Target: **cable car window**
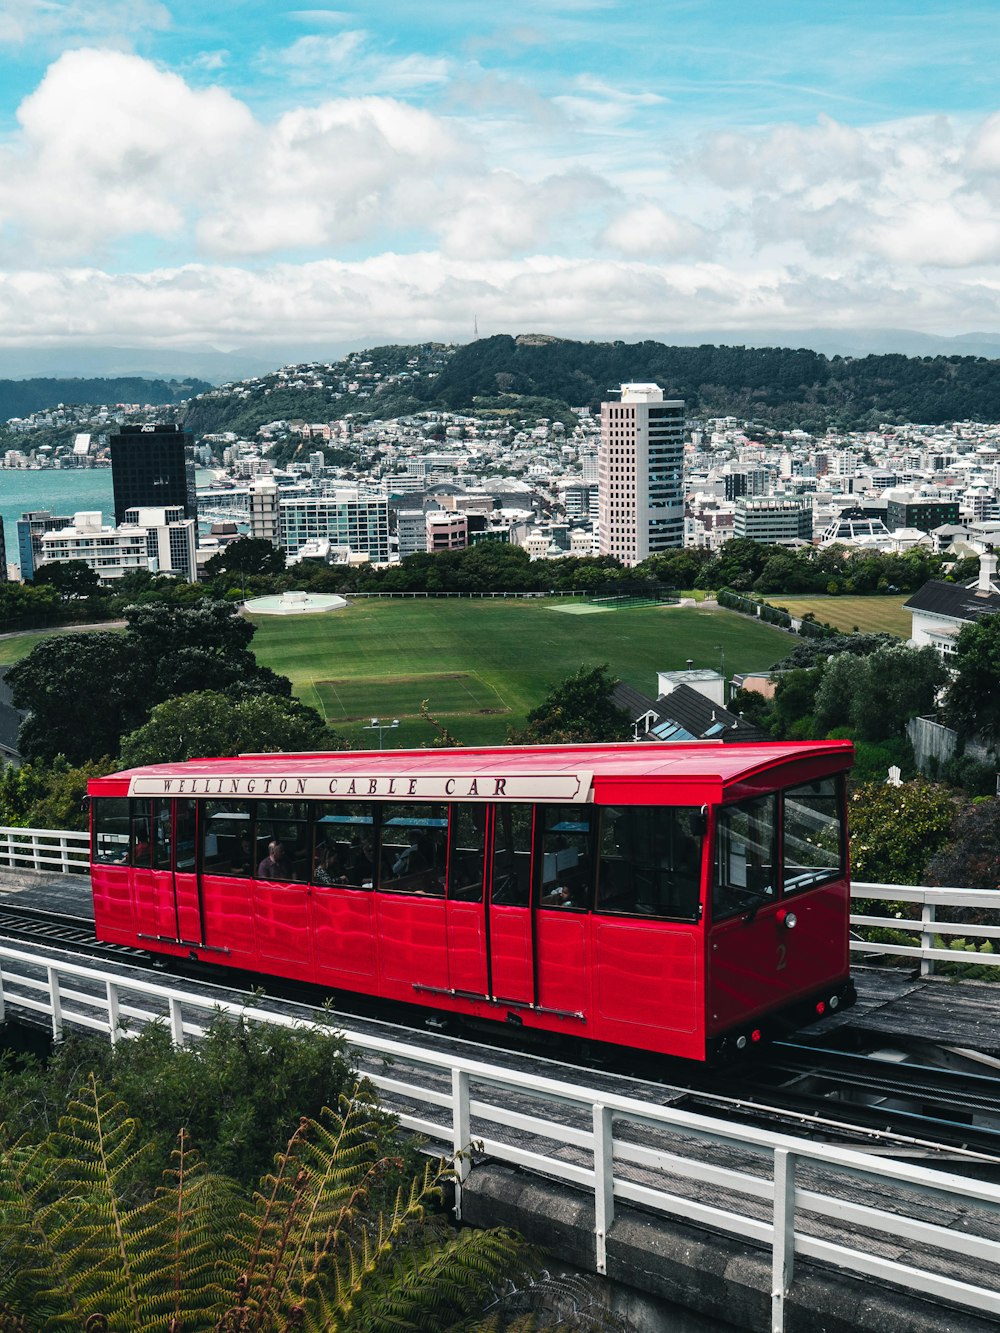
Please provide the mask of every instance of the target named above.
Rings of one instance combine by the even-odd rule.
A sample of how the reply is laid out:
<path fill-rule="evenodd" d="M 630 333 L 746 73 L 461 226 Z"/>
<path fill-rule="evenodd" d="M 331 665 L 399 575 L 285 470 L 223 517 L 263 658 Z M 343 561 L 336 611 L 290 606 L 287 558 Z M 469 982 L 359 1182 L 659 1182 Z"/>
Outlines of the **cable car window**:
<path fill-rule="evenodd" d="M 482 902 L 485 865 L 485 844 L 486 806 L 481 804 L 452 805 L 450 812 L 450 848 L 448 866 L 448 897 L 453 901 Z"/>
<path fill-rule="evenodd" d="M 718 809 L 716 833 L 715 880 L 713 895 L 713 917 L 717 920 L 743 913 L 753 913 L 776 896 L 775 856 L 776 796 L 770 795 Z"/>
<path fill-rule="evenodd" d="M 93 862 L 105 864 L 127 864 L 129 860 L 130 840 L 130 804 L 128 798 L 104 798 L 96 798 L 92 803 L 93 816 L 92 855 Z"/>
<path fill-rule="evenodd" d="M 154 869 L 169 871 L 172 867 L 172 800 L 161 798 L 152 800 L 152 864 Z"/>
<path fill-rule="evenodd" d="M 202 813 L 202 869 L 205 874 L 245 877 L 252 876 L 254 868 L 253 817 L 254 802 L 228 801 L 205 801 Z"/>
<path fill-rule="evenodd" d="M 151 863 L 152 849 L 151 820 L 151 801 L 142 799 L 132 799 L 130 803 L 131 823 L 128 861 L 136 868 L 150 869 Z"/>
<path fill-rule="evenodd" d="M 175 869 L 179 872 L 193 873 L 196 868 L 196 801 L 188 799 L 180 799 L 175 802 Z"/>
<path fill-rule="evenodd" d="M 606 807 L 602 812 L 597 911 L 607 913 L 696 922 L 699 916 L 701 867 L 704 818 L 699 808 L 640 806 L 636 807 Z"/>
<path fill-rule="evenodd" d="M 444 896 L 448 821 L 448 806 L 439 804 L 391 804 L 383 808 L 381 824 L 379 891 L 436 896 Z"/>
<path fill-rule="evenodd" d="M 783 792 L 783 889 L 785 893 L 796 892 L 841 878 L 845 875 L 839 779 L 830 777 Z"/>
<path fill-rule="evenodd" d="M 311 882 L 319 886 L 332 886 L 368 890 L 372 889 L 375 877 L 376 855 L 375 823 L 376 807 L 371 803 L 350 803 L 338 801 L 317 805 L 314 827 L 314 846 Z"/>
<path fill-rule="evenodd" d="M 304 802 L 262 800 L 257 802 L 255 836 L 255 878 L 288 883 L 307 883 L 310 871 L 310 848 L 308 810 Z"/>
<path fill-rule="evenodd" d="M 540 806 L 542 818 L 539 907 L 576 911 L 588 911 L 592 901 L 594 870 L 592 838 L 593 815 L 591 810 L 568 806 Z"/>
<path fill-rule="evenodd" d="M 492 902 L 499 905 L 529 906 L 530 898 L 533 806 L 528 805 L 505 804 L 496 806 L 492 876 Z"/>

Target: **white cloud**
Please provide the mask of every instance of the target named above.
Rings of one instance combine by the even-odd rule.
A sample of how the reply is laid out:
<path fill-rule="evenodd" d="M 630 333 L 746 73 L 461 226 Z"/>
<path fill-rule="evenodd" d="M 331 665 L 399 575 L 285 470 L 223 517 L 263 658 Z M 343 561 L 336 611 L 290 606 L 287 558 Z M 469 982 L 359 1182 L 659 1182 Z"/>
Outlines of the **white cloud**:
<path fill-rule="evenodd" d="M 30 42 L 35 45 L 57 40 L 95 41 L 102 40 L 121 44 L 121 33 L 134 34 L 144 30 L 161 30 L 170 27 L 170 13 L 158 0 L 4 0 L 0 13 L 0 44 L 20 45 Z"/>
<path fill-rule="evenodd" d="M 628 258 L 666 258 L 694 252 L 704 249 L 705 237 L 703 230 L 691 222 L 665 210 L 654 203 L 648 202 L 636 206 L 621 214 L 610 223 L 600 237 L 601 243 Z"/>
<path fill-rule="evenodd" d="M 363 90 L 370 93 L 402 93 L 444 84 L 450 75 L 451 63 L 447 58 L 427 56 L 417 53 L 396 57 L 387 54 L 380 43 L 366 30 L 350 29 L 331 36 L 309 35 L 298 39 L 288 47 L 264 52 L 258 63 L 269 73 L 278 72 L 294 85 L 324 87 L 340 91 Z"/>
<path fill-rule="evenodd" d="M 813 275 L 782 266 L 761 266 L 742 272 L 724 264 L 646 264 L 539 256 L 515 260 L 448 260 L 433 252 L 386 254 L 351 264 L 328 260 L 299 265 L 282 264 L 259 270 L 195 265 L 122 276 L 91 269 L 21 272 L 0 276 L 0 344 L 88 343 L 147 346 L 194 343 L 252 346 L 256 342 L 369 344 L 373 341 L 465 338 L 475 313 L 481 332 L 516 332 L 531 328 L 577 337 L 675 336 L 687 330 L 814 327 L 819 302 L 834 326 L 918 326 L 945 332 L 982 323 L 995 312 L 998 283 L 978 280 L 927 283 L 922 290 L 867 274 Z"/>
<path fill-rule="evenodd" d="M 441 217 L 439 224 L 444 253 L 465 258 L 493 259 L 530 251 L 556 243 L 566 245 L 578 219 L 584 218 L 610 200 L 614 194 L 605 181 L 583 172 L 560 173 L 529 182 L 508 171 L 496 171 L 473 183 L 458 182 L 440 199 Z"/>
<path fill-rule="evenodd" d="M 21 103 L 17 115 L 21 130 L 20 141 L 0 151 L 0 173 L 5 183 L 0 220 L 13 223 L 39 251 L 80 253 L 111 238 L 139 234 L 163 237 L 176 234 L 183 226 L 184 206 L 199 198 L 233 154 L 255 136 L 254 120 L 246 107 L 221 89 L 193 90 L 180 78 L 130 54 L 84 49 L 64 54 L 51 66 L 38 89 Z"/>

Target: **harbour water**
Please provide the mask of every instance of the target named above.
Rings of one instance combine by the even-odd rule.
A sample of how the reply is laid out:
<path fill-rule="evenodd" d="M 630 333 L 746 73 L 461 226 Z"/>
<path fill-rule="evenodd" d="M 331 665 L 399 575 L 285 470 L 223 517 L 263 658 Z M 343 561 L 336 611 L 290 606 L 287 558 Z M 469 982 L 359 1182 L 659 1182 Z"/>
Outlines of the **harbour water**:
<path fill-rule="evenodd" d="M 8 563 L 16 563 L 18 557 L 16 523 L 23 513 L 32 510 L 48 510 L 54 514 L 70 515 L 78 511 L 99 510 L 106 515 L 113 514 L 113 493 L 110 467 L 102 468 L 47 469 L 41 470 L 0 469 L 0 517 L 3 521 Z"/>
<path fill-rule="evenodd" d="M 102 511 L 105 522 L 113 522 L 113 499 L 111 467 L 87 468 L 29 470 L 0 468 L 0 519 L 4 526 L 7 562 L 16 564 L 18 560 L 16 522 L 23 513 L 32 510 L 49 510 L 52 514 L 71 515 L 80 511 Z M 199 470 L 195 477 L 199 485 L 210 483 L 214 473 Z"/>

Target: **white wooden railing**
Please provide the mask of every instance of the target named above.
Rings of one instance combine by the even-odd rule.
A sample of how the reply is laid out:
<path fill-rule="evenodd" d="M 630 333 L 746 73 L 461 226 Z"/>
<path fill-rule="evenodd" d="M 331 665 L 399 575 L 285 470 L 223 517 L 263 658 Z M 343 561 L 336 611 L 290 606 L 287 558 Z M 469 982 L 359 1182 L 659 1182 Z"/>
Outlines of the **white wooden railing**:
<path fill-rule="evenodd" d="M 850 919 L 852 930 L 851 950 L 855 953 L 900 956 L 919 960 L 920 974 L 925 977 L 935 971 L 935 962 L 973 963 L 991 967 L 1000 967 L 1000 890 L 980 891 L 949 887 L 904 886 L 855 881 L 852 885 L 852 907 L 874 900 L 900 904 L 901 915 L 873 916 L 853 912 Z M 878 928 L 915 935 L 915 942 L 877 942 L 857 938 L 858 930 Z M 935 945 L 935 936 L 972 941 L 990 941 L 994 949 L 992 953 L 964 951 Z M 976 909 L 987 913 L 992 920 L 974 924 L 955 921 L 949 909 Z"/>
<path fill-rule="evenodd" d="M 0 883 L 3 869 L 30 869 L 42 871 L 50 870 L 59 873 L 89 873 L 89 835 L 85 832 L 12 827 L 2 826 L 0 830 Z"/>
<path fill-rule="evenodd" d="M 480 1154 L 580 1188 L 594 1197 L 595 1269 L 607 1273 L 609 1235 L 620 1203 L 739 1237 L 771 1250 L 771 1329 L 781 1333 L 798 1258 L 808 1258 L 957 1307 L 1000 1316 L 1000 1241 L 994 1238 L 1000 1213 L 1000 1186 L 644 1102 L 366 1033 L 344 1035 L 389 1108 L 401 1100 L 400 1124 L 457 1155 L 456 1209 L 461 1216 L 462 1189 Z M 135 1034 L 151 1020 L 166 1023 L 177 1045 L 196 1039 L 219 1011 L 292 1028 L 305 1020 L 67 961 L 57 956 L 4 945 L 0 947 L 0 1019 L 16 1013 L 44 1015 L 57 1039 L 68 1026 L 98 1030 L 114 1042 Z M 961 1216 L 961 1227 L 947 1225 L 949 1208 Z M 906 1243 L 906 1262 L 890 1256 Z"/>

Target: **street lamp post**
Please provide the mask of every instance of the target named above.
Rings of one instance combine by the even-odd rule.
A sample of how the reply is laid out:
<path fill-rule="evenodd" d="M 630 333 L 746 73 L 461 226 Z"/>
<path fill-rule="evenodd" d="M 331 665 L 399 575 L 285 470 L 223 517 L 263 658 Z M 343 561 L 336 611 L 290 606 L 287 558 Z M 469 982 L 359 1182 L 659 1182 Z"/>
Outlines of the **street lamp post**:
<path fill-rule="evenodd" d="M 725 706 L 727 702 L 727 689 L 724 645 L 718 644 L 713 646 L 720 651 L 721 663 L 721 671 L 723 686 L 723 705 Z"/>
<path fill-rule="evenodd" d="M 397 717 L 390 722 L 383 722 L 377 717 L 372 717 L 369 724 L 362 727 L 362 729 L 377 731 L 379 736 L 379 750 L 383 750 L 383 733 L 388 730 L 392 730 L 396 729 L 400 726 L 400 722 Z"/>

